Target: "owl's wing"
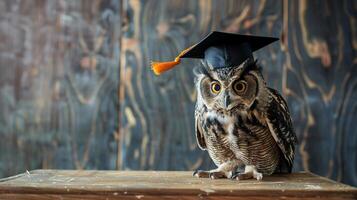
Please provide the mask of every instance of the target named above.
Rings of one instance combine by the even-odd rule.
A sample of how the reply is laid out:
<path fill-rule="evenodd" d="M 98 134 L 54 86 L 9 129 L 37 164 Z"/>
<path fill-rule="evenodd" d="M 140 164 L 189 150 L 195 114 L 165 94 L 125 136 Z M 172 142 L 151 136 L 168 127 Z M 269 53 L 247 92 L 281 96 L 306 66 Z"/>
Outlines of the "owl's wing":
<path fill-rule="evenodd" d="M 295 145 L 297 142 L 297 138 L 294 131 L 290 115 L 287 104 L 281 95 L 276 90 L 269 88 L 269 90 L 273 98 L 268 108 L 267 115 L 267 123 L 270 131 L 278 145 L 283 154 L 288 166 L 288 170 L 291 172 L 292 167 L 294 158 Z"/>
<path fill-rule="evenodd" d="M 196 138 L 198 145 L 202 150 L 206 150 L 207 148 L 205 141 L 204 134 L 203 136 L 202 123 L 202 115 L 203 109 L 196 105 L 195 116 L 195 128 Z"/>

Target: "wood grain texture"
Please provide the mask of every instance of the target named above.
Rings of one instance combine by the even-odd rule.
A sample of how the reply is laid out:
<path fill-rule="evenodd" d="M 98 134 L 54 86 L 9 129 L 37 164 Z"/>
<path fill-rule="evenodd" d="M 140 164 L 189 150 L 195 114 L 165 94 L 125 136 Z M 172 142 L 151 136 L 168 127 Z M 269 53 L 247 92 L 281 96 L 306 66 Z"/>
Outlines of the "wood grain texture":
<path fill-rule="evenodd" d="M 191 172 L 143 171 L 132 171 L 128 172 L 118 171 L 80 171 L 70 170 L 66 171 L 60 170 L 37 170 L 4 180 L 0 180 L 0 199 L 7 199 L 13 198 L 18 199 L 31 199 L 29 198 L 48 199 L 52 198 L 61 199 L 94 199 L 98 197 L 103 199 L 107 198 L 114 199 L 126 198 L 151 199 L 157 198 L 170 199 L 176 198 L 183 199 L 195 199 L 199 198 L 212 199 L 280 199 L 293 198 L 310 199 L 318 197 L 325 199 L 353 199 L 357 197 L 357 189 L 349 186 L 337 183 L 322 177 L 303 172 L 291 174 L 267 176 L 261 181 L 251 180 L 239 181 L 235 181 L 224 179 L 220 180 L 200 179 L 192 176 Z"/>
<path fill-rule="evenodd" d="M 120 31 L 119 14 L 120 6 L 118 2 L 106 1 L 96 1 L 44 0 L 16 1 L 9 0 L 0 2 L 0 95 L 0 177 L 7 176 L 37 168 L 92 169 L 112 169 L 116 167 L 117 141 L 115 137 L 118 124 L 118 99 L 117 95 L 118 85 L 119 59 L 119 35 Z"/>
<path fill-rule="evenodd" d="M 309 170 L 323 176 L 357 186 L 357 129 L 356 125 L 357 115 L 356 109 L 357 91 L 357 70 L 355 38 L 354 32 L 356 15 L 356 4 L 351 1 L 334 2 L 336 1 L 316 2 L 303 1 L 295 2 L 289 1 L 285 7 L 283 35 L 285 39 L 283 44 L 285 51 L 285 60 L 283 65 L 282 84 L 283 93 L 287 96 L 296 130 L 299 136 L 298 156 L 296 160 L 296 166 L 300 169 Z"/>

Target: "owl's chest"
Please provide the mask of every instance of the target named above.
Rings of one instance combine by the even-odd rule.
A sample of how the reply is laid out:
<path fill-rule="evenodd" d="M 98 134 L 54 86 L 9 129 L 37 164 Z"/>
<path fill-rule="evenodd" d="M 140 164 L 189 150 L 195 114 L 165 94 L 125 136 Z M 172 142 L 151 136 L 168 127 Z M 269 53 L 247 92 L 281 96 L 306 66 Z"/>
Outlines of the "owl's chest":
<path fill-rule="evenodd" d="M 234 116 L 228 115 L 224 115 L 213 111 L 209 111 L 204 114 L 203 127 L 206 131 L 209 136 L 212 136 L 211 139 L 215 139 L 216 137 L 216 140 L 223 139 L 228 141 L 223 142 L 227 142 L 232 139 L 231 137 L 235 135 L 236 130 L 236 126 L 237 118 Z"/>
<path fill-rule="evenodd" d="M 203 124 L 202 124 L 205 135 L 208 153 L 217 166 L 229 160 L 237 159 L 248 165 L 254 165 L 263 172 L 269 174 L 274 170 L 279 160 L 279 151 L 275 141 L 268 128 L 264 125 L 242 120 L 242 115 L 220 115 L 219 113 L 211 112 L 206 112 L 203 116 Z"/>
<path fill-rule="evenodd" d="M 237 120 L 235 116 L 229 116 L 221 115 L 217 113 L 213 112 L 208 112 L 203 115 L 203 122 L 202 126 L 205 133 L 206 142 L 208 151 L 210 155 L 214 162 L 218 165 L 229 160 L 236 159 L 236 153 L 238 148 L 237 143 L 237 128 L 236 124 Z"/>

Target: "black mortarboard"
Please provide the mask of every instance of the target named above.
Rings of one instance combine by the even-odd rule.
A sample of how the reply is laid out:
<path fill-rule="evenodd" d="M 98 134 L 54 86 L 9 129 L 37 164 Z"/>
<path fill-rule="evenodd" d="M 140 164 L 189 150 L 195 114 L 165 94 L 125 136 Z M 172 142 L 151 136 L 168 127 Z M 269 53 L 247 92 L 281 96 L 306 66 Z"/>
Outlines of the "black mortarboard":
<path fill-rule="evenodd" d="M 183 51 L 176 57 L 174 61 L 168 62 L 153 62 L 152 65 L 155 74 L 159 75 L 163 72 L 168 70 L 180 63 L 180 58 L 195 58 L 202 59 L 206 62 L 208 67 L 212 69 L 231 67 L 235 67 L 238 66 L 248 58 L 253 57 L 252 53 L 257 50 L 273 42 L 278 40 L 278 38 L 247 35 L 238 34 L 213 31 L 201 41 L 193 46 Z"/>

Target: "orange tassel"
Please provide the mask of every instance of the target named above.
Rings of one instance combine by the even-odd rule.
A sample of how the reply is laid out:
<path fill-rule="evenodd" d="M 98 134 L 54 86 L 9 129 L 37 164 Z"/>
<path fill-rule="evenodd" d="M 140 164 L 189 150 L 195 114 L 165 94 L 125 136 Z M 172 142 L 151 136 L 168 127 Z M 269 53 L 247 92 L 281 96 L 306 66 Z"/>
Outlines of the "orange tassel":
<path fill-rule="evenodd" d="M 162 62 L 152 62 L 151 65 L 152 69 L 156 75 L 160 75 L 162 73 L 171 69 L 177 65 L 180 64 L 181 61 L 180 60 L 182 55 L 183 55 L 187 52 L 192 49 L 193 46 L 190 47 L 184 50 L 176 57 L 174 61 Z"/>

